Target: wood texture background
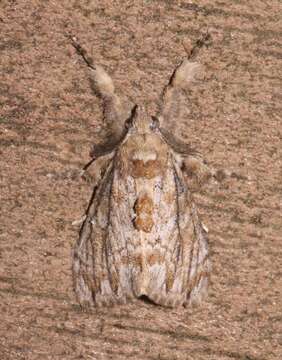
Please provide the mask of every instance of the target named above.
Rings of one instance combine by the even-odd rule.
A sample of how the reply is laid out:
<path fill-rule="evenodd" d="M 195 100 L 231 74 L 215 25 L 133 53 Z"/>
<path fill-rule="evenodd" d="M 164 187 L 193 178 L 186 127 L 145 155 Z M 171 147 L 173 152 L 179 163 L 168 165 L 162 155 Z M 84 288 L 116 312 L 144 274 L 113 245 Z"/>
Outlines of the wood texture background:
<path fill-rule="evenodd" d="M 0 359 L 131 359 L 170 360 L 174 359 L 255 360 L 281 359 L 281 235 L 282 231 L 281 216 L 282 197 L 281 176 L 282 127 L 281 122 L 281 1 L 122 1 L 5 1 L 0 2 L 0 174 L 1 196 L 0 231 Z M 201 56 L 204 81 L 189 92 L 191 101 L 176 128 L 179 135 L 202 153 L 212 166 L 227 169 L 235 175 L 207 187 L 195 197 L 201 216 L 209 230 L 213 267 L 212 283 L 209 298 L 202 307 L 184 311 L 172 311 L 147 304 L 103 309 L 84 314 L 78 307 L 72 290 L 71 271 L 71 249 L 77 238 L 78 228 L 70 224 L 82 216 L 92 191 L 91 184 L 73 176 L 89 159 L 88 154 L 92 144 L 104 136 L 99 100 L 92 95 L 86 72 L 64 33 L 74 33 L 112 76 L 117 87 L 133 101 L 144 103 L 153 110 L 157 99 L 172 70 L 184 56 L 184 48 L 197 39 L 201 31 L 208 27 L 214 40 Z"/>

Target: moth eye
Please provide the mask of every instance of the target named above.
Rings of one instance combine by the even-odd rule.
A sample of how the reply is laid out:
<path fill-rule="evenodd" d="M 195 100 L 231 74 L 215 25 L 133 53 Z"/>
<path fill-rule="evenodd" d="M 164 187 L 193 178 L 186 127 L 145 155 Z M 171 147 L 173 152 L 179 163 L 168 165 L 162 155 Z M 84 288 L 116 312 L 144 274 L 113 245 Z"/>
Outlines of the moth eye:
<path fill-rule="evenodd" d="M 150 128 L 151 130 L 155 130 L 155 129 L 159 128 L 159 119 L 157 117 L 153 116 L 152 115 L 152 120 L 150 124 Z"/>

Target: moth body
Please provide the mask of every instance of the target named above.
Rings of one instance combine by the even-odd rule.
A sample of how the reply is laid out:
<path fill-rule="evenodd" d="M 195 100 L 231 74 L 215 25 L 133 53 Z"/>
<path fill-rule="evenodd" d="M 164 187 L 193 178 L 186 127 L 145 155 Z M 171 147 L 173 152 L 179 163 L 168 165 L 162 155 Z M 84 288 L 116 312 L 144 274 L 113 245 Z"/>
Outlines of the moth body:
<path fill-rule="evenodd" d="M 191 83 L 200 65 L 185 60 L 176 70 L 164 92 L 159 113 L 155 116 L 151 116 L 141 107 L 136 105 L 132 110 L 131 115 L 126 118 L 112 81 L 108 74 L 99 66 L 93 67 L 83 51 L 83 56 L 89 67 L 98 91 L 104 103 L 104 118 L 113 133 L 104 143 L 94 146 L 92 153 L 95 167 L 95 186 L 73 255 L 73 271 L 74 287 L 79 303 L 84 306 L 107 306 L 126 303 L 131 300 L 146 298 L 159 305 L 174 307 L 200 302 L 207 292 L 210 269 L 207 234 L 202 225 L 192 198 L 192 193 L 189 181 L 192 176 L 202 176 L 206 168 L 198 154 L 174 135 L 165 124 L 178 121 L 174 117 L 179 106 L 178 93 Z M 82 48 L 75 44 L 78 51 Z"/>

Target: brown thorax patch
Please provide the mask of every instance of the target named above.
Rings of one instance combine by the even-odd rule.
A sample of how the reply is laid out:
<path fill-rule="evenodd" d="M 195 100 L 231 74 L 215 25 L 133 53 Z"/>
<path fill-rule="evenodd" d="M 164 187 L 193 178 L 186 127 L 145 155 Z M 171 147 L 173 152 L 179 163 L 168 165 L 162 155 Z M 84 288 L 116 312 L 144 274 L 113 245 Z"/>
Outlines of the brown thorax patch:
<path fill-rule="evenodd" d="M 150 160 L 146 161 L 137 159 L 136 160 L 132 160 L 132 168 L 131 172 L 133 177 L 136 178 L 144 178 L 151 179 L 159 175 L 161 171 L 161 165 L 159 161 L 157 160 Z"/>
<path fill-rule="evenodd" d="M 154 224 L 152 216 L 153 214 L 153 200 L 147 195 L 149 194 L 143 194 L 137 199 L 135 203 L 134 208 L 136 214 L 136 218 L 134 220 L 134 225 L 136 229 L 140 231 L 141 230 L 145 232 L 150 232 Z"/>

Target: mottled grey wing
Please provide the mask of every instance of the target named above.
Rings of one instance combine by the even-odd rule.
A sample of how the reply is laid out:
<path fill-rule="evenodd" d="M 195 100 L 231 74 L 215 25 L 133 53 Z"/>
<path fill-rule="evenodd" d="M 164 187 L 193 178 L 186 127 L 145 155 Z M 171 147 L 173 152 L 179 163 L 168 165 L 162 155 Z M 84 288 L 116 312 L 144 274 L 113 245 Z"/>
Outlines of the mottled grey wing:
<path fill-rule="evenodd" d="M 147 256 L 149 269 L 148 272 L 149 283 L 146 295 L 157 304 L 173 307 L 192 303 L 199 302 L 206 293 L 210 269 L 210 265 L 208 257 L 208 246 L 207 237 L 198 217 L 196 209 L 192 201 L 190 192 L 187 186 L 180 170 L 176 162 L 171 158 L 171 162 L 167 167 L 166 173 L 162 179 L 161 189 L 156 188 L 155 198 L 158 198 L 159 203 L 155 210 L 154 219 L 155 224 L 154 235 L 151 241 L 151 254 L 148 252 Z"/>
<path fill-rule="evenodd" d="M 80 232 L 80 236 L 74 250 L 73 266 L 74 284 L 76 294 L 81 305 L 86 306 L 105 306 L 117 303 L 125 303 L 127 299 L 134 297 L 133 288 L 133 276 L 139 268 L 136 264 L 134 244 L 132 217 L 133 204 L 128 204 L 133 197 L 129 195 L 134 189 L 134 184 L 122 181 L 114 165 L 114 159 L 109 164 L 103 177 L 93 194 L 85 220 Z"/>
<path fill-rule="evenodd" d="M 188 187 L 182 172 L 177 162 L 174 162 L 174 168 L 176 185 L 178 196 L 179 230 L 184 257 L 181 266 L 183 269 L 183 287 L 185 290 L 185 297 L 184 305 L 195 303 L 199 303 L 205 296 L 207 292 L 209 277 L 211 266 L 209 258 L 208 240 L 207 233 L 204 229 L 198 216 L 197 209 L 193 201 L 191 192 Z"/>

